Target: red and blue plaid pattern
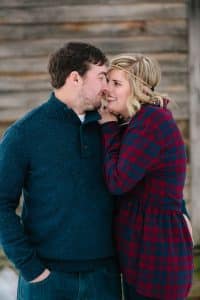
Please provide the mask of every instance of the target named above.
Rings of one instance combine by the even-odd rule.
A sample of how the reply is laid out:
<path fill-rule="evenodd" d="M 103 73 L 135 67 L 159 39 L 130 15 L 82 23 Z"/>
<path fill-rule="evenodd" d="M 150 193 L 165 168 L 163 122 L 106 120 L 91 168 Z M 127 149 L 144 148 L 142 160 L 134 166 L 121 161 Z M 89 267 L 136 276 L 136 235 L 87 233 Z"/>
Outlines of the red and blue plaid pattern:
<path fill-rule="evenodd" d="M 121 268 L 125 281 L 134 287 L 143 296 L 166 300 L 183 300 L 188 294 L 191 284 L 193 265 L 192 249 L 193 247 L 191 237 L 181 210 L 186 169 L 186 161 L 185 148 L 181 135 L 171 114 L 168 110 L 157 106 L 144 105 L 140 111 L 130 122 L 126 128 L 122 128 L 115 122 L 110 122 L 102 125 L 102 130 L 104 150 L 104 168 L 106 181 L 109 189 L 116 197 L 115 235 Z"/>

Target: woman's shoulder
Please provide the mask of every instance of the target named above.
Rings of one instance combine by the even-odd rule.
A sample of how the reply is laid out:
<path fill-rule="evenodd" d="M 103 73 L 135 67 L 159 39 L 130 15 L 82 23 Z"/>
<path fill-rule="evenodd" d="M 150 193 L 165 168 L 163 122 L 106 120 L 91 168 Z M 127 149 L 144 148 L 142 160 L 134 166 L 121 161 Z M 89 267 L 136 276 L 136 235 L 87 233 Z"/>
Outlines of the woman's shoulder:
<path fill-rule="evenodd" d="M 149 105 L 143 105 L 141 109 L 138 114 L 138 121 L 144 122 L 143 121 L 153 124 L 151 123 L 155 123 L 159 124 L 167 122 L 173 120 L 173 117 L 171 111 L 168 109 L 167 108 L 156 105 L 151 105 L 147 104 Z"/>
<path fill-rule="evenodd" d="M 143 105 L 139 112 L 134 116 L 129 124 L 129 129 L 141 128 L 144 131 L 146 131 L 146 134 L 150 134 L 162 136 L 165 135 L 165 132 L 173 132 L 177 130 L 177 126 L 171 112 L 166 108 L 161 107 L 156 105 Z"/>
<path fill-rule="evenodd" d="M 161 105 L 148 104 L 144 104 L 143 106 L 142 104 L 141 113 L 142 113 L 147 116 L 151 116 L 152 115 L 157 116 L 162 115 L 163 117 L 167 117 L 171 116 L 171 112 L 168 108 L 160 106 Z"/>

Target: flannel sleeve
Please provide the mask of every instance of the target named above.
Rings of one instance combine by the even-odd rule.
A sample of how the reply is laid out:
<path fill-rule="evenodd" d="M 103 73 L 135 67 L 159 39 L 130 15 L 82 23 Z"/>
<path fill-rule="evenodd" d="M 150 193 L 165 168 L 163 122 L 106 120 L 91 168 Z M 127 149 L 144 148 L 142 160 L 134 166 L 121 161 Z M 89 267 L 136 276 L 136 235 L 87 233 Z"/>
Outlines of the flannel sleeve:
<path fill-rule="evenodd" d="M 110 122 L 104 124 L 102 127 L 103 144 L 104 152 L 104 169 L 106 182 L 111 193 L 118 195 L 128 192 L 142 179 L 145 174 L 154 163 L 158 156 L 161 148 L 160 141 L 155 135 L 151 128 L 131 125 L 126 131 L 121 140 L 120 134 L 120 130 L 116 122 Z"/>
<path fill-rule="evenodd" d="M 20 271 L 23 277 L 29 281 L 40 275 L 45 268 L 38 258 L 36 253 L 30 244 L 27 236 L 24 231 L 21 219 L 16 213 L 16 209 L 19 204 L 19 201 L 26 174 L 27 166 L 27 160 L 23 150 L 25 141 L 17 128 L 10 128 L 5 134 L 0 143 L 0 240 L 5 252 L 8 257 Z"/>

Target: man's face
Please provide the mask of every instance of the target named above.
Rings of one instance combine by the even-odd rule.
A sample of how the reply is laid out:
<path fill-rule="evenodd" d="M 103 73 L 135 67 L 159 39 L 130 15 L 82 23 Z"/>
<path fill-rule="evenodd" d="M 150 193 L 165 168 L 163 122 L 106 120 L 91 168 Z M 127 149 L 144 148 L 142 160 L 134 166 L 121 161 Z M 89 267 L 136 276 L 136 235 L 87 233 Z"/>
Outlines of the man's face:
<path fill-rule="evenodd" d="M 85 111 L 86 110 L 94 110 L 99 108 L 101 104 L 102 95 L 104 91 L 107 87 L 107 82 L 106 78 L 107 68 L 105 65 L 100 66 L 98 65 L 91 64 L 89 69 L 84 76 L 83 79 L 82 90 L 81 88 L 80 96 L 84 104 Z"/>

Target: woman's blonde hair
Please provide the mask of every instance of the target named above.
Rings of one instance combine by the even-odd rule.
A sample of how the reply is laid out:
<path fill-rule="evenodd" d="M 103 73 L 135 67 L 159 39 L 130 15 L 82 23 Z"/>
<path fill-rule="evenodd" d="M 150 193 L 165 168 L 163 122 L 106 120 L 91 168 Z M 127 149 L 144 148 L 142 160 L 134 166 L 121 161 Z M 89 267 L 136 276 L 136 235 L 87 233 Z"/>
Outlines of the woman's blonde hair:
<path fill-rule="evenodd" d="M 146 103 L 157 104 L 163 107 L 163 102 L 164 96 L 154 91 L 155 87 L 159 84 L 161 77 L 161 72 L 160 67 L 157 61 L 151 57 L 145 55 L 139 54 L 134 55 L 120 55 L 112 59 L 109 71 L 116 69 L 124 71 L 129 81 L 131 89 L 131 95 L 128 100 L 128 109 L 130 116 L 135 115 L 140 109 L 142 104 Z"/>

